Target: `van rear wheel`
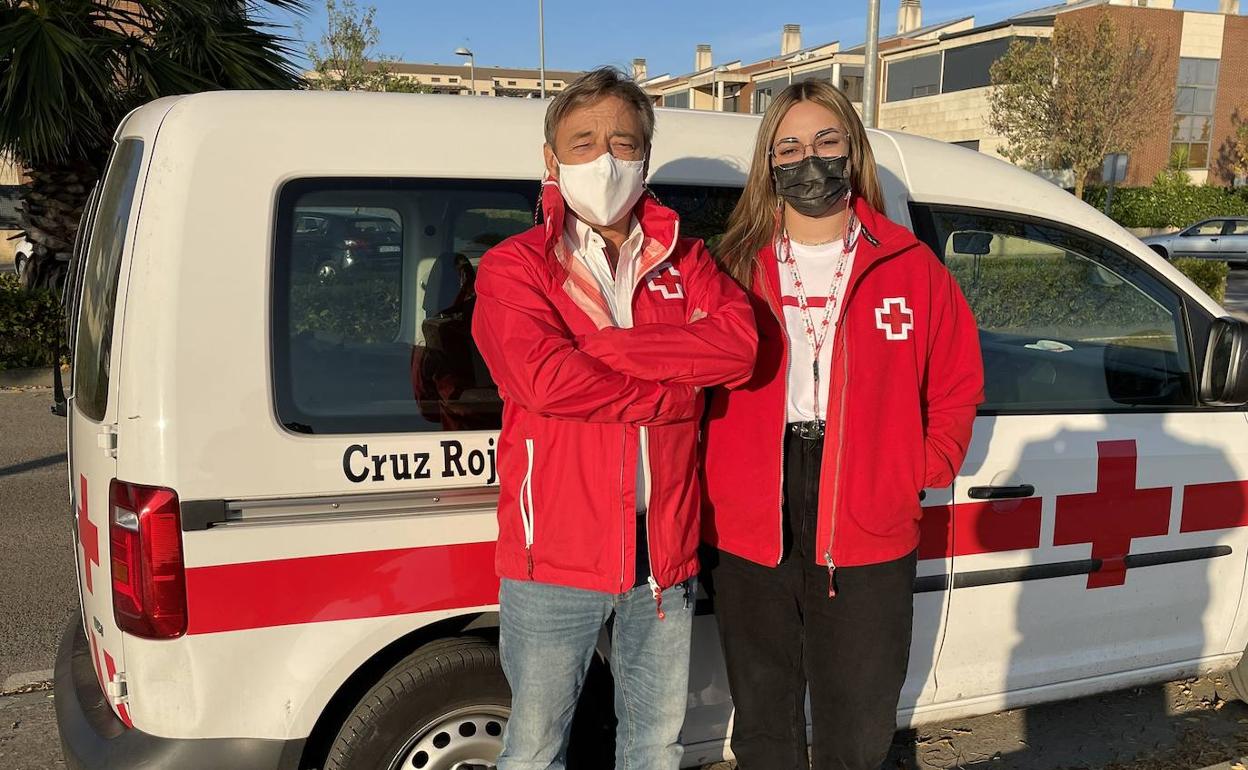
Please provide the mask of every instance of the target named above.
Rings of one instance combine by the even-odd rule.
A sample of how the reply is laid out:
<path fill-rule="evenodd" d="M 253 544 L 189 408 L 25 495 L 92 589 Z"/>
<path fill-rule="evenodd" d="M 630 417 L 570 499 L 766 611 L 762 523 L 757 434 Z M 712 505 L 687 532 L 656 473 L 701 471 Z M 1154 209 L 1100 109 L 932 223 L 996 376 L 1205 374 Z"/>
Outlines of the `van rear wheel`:
<path fill-rule="evenodd" d="M 477 637 L 462 637 L 432 642 L 408 656 L 388 671 L 354 708 L 334 740 L 324 770 L 455 770 L 465 766 L 494 764 L 502 746 L 502 735 L 510 710 L 511 694 L 501 667 L 497 646 Z"/>

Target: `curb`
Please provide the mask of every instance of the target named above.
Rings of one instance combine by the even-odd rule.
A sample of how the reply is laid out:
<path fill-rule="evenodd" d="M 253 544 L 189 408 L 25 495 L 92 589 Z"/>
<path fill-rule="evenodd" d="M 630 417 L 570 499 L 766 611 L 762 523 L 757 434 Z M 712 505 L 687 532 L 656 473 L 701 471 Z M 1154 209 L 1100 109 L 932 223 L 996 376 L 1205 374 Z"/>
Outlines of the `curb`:
<path fill-rule="evenodd" d="M 51 387 L 53 383 L 53 371 L 51 367 L 29 368 L 6 370 L 0 371 L 0 388 Z"/>
<path fill-rule="evenodd" d="M 1200 769 L 1202 770 L 1245 770 L 1248 766 L 1248 757 L 1242 757 L 1239 759 L 1226 762 Z"/>

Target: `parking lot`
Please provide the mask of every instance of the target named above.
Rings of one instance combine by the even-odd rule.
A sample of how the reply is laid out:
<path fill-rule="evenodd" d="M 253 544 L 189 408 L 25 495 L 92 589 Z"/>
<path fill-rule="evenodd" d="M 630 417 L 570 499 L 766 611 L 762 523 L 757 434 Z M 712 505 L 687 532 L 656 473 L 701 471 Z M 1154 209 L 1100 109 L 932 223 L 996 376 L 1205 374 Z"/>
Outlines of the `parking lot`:
<path fill-rule="evenodd" d="M 76 607 L 64 458 L 64 422 L 49 413 L 50 390 L 0 390 L 0 509 L 5 535 L 0 544 L 0 615 L 6 619 L 0 633 L 0 767 L 9 770 L 42 770 L 62 766 L 48 682 L 59 635 Z M 1014 770 L 1055 770 L 1065 768 L 1100 770 L 1201 768 L 1248 754 L 1248 707 L 1232 698 L 1224 679 L 1189 680 L 925 727 L 898 733 L 889 767 L 930 770 L 986 765 Z M 1248 271 L 1233 271 L 1226 306 L 1248 317 Z"/>

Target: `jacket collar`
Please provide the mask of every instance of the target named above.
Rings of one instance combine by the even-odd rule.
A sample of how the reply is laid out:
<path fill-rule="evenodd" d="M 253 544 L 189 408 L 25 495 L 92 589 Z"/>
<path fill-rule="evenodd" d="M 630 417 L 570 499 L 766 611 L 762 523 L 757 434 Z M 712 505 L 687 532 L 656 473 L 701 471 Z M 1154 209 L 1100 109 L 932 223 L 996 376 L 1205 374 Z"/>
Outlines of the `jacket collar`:
<path fill-rule="evenodd" d="M 852 205 L 861 225 L 852 267 L 844 291 L 847 298 L 857 283 L 870 267 L 877 263 L 907 250 L 918 243 L 917 238 L 910 230 L 893 222 L 876 210 L 861 196 L 853 196 Z M 760 251 L 755 269 L 760 272 L 764 285 L 764 297 L 774 304 L 776 312 L 780 312 L 780 281 L 776 245 L 779 239 L 779 222 L 775 238 Z"/>
<path fill-rule="evenodd" d="M 648 188 L 633 209 L 633 216 L 640 226 L 643 236 L 638 276 L 644 275 L 670 256 L 679 238 L 680 223 L 678 214 L 673 210 L 662 205 Z M 568 266 L 568 255 L 562 244 L 562 238 L 566 217 L 570 215 L 557 181 L 547 175 L 542 182 L 541 206 L 544 228 L 544 251 L 549 256 L 553 256 L 566 270 Z"/>

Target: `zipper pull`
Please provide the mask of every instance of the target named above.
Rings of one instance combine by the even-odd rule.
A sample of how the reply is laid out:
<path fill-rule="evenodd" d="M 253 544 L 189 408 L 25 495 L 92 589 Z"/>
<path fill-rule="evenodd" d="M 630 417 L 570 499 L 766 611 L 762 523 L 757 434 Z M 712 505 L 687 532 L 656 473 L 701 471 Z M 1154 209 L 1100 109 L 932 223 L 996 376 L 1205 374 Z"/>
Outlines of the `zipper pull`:
<path fill-rule="evenodd" d="M 834 599 L 837 595 L 835 576 L 836 567 L 832 559 L 830 549 L 825 552 L 825 559 L 827 564 L 829 580 L 828 595 L 830 599 Z"/>
<path fill-rule="evenodd" d="M 656 612 L 660 621 L 665 620 L 666 615 L 662 608 L 662 590 L 653 576 L 648 577 L 648 583 L 651 589 L 653 598 L 656 604 Z"/>
<path fill-rule="evenodd" d="M 527 569 L 528 577 L 531 581 L 533 579 L 534 567 L 533 557 L 531 551 L 531 546 L 526 546 L 525 551 L 526 549 Z"/>

